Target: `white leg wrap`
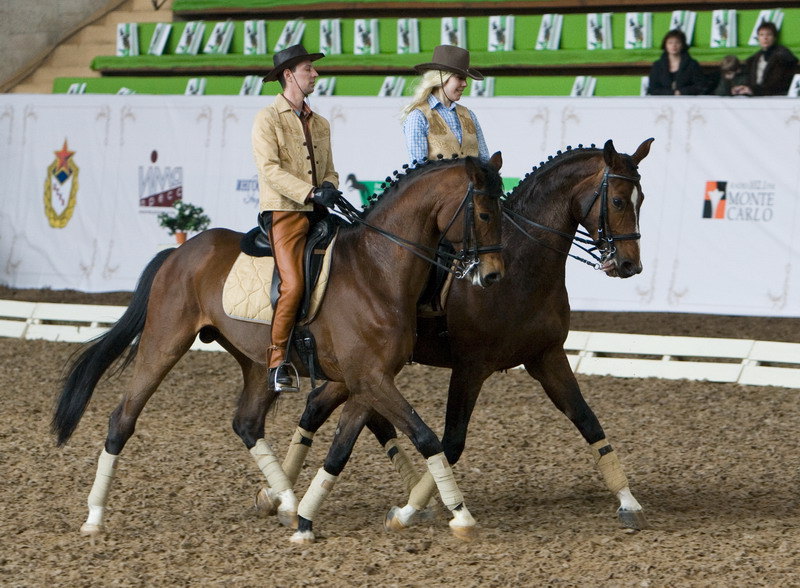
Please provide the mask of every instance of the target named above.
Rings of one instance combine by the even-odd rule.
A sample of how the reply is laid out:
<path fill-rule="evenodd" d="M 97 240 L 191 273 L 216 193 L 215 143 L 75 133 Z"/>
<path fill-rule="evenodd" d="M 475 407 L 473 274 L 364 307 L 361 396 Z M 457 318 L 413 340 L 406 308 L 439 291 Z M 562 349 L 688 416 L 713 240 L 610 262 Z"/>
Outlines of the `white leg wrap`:
<path fill-rule="evenodd" d="M 628 482 L 617 455 L 606 438 L 594 443 L 590 446 L 594 460 L 609 490 L 615 495 L 624 488 L 628 487 Z"/>
<path fill-rule="evenodd" d="M 262 472 L 265 476 L 269 485 L 274 492 L 279 494 L 286 490 L 290 490 L 293 486 L 278 462 L 277 458 L 268 443 L 263 439 L 258 439 L 254 447 L 250 449 L 250 452 Z"/>
<path fill-rule="evenodd" d="M 405 451 L 398 444 L 396 439 L 392 439 L 385 444 L 384 448 L 396 470 L 401 476 L 407 492 L 411 492 L 417 484 L 421 477 L 414 467 Z"/>
<path fill-rule="evenodd" d="M 85 525 L 101 527 L 103 518 L 104 510 L 106 504 L 109 491 L 114 475 L 117 462 L 119 456 L 107 453 L 104 448 L 99 457 L 96 475 L 92 488 L 88 497 L 88 502 L 89 514 L 87 519 Z"/>
<path fill-rule="evenodd" d="M 409 494 L 408 505 L 413 507 L 417 510 L 423 510 L 429 503 L 434 493 L 437 489 L 437 485 L 433 477 L 430 472 L 425 472 L 416 485 L 411 490 Z"/>
<path fill-rule="evenodd" d="M 453 472 L 443 452 L 427 459 L 428 468 L 439 491 L 444 505 L 451 511 L 464 502 L 464 498 L 455 481 Z"/>
<path fill-rule="evenodd" d="M 313 521 L 324 500 L 332 490 L 338 477 L 325 472 L 323 468 L 320 468 L 311 483 L 307 491 L 300 502 L 297 511 L 298 515 L 310 521 Z"/>
<path fill-rule="evenodd" d="M 292 486 L 295 484 L 310 448 L 314 433 L 305 430 L 298 426 L 292 439 L 282 466 L 283 469 Z"/>

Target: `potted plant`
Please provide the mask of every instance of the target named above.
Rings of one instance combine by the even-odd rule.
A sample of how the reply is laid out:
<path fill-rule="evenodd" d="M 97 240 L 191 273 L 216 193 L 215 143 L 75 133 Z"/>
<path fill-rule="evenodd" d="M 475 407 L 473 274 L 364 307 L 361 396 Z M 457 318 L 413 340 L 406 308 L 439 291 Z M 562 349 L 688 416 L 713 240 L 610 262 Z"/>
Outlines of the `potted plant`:
<path fill-rule="evenodd" d="M 159 213 L 157 217 L 160 225 L 168 230 L 170 235 L 175 235 L 178 244 L 182 244 L 186 239 L 187 232 L 199 232 L 205 230 L 210 225 L 210 218 L 204 212 L 202 207 L 196 206 L 178 199 L 173 205 L 174 212 L 167 212 Z"/>

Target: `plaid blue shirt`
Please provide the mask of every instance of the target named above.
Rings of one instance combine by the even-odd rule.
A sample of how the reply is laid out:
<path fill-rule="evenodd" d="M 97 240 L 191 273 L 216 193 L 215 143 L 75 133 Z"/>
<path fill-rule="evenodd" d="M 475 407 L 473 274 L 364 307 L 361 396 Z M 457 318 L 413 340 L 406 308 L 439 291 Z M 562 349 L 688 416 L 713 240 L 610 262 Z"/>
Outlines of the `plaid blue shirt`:
<path fill-rule="evenodd" d="M 405 137 L 407 150 L 409 155 L 409 161 L 415 160 L 420 161 L 428 156 L 428 141 L 429 123 L 425 117 L 419 109 L 414 109 L 403 122 L 403 130 Z M 449 108 L 444 106 L 432 93 L 427 99 L 432 111 L 437 111 L 452 131 L 461 144 L 462 138 L 462 131 L 456 110 L 456 105 L 454 101 Z M 478 120 L 472 111 L 468 111 L 475 125 L 479 151 L 479 158 L 485 162 L 489 159 L 488 149 Z"/>

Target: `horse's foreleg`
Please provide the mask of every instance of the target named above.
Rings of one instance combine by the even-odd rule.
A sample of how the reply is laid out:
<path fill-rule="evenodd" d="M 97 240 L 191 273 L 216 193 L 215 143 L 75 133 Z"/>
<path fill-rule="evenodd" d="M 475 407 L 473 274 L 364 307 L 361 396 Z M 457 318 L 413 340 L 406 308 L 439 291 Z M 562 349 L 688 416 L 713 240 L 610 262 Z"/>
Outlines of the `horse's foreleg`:
<path fill-rule="evenodd" d="M 620 523 L 625 527 L 639 530 L 647 528 L 647 522 L 641 506 L 631 493 L 628 481 L 618 457 L 607 439 L 599 421 L 583 397 L 565 354 L 561 351 L 546 355 L 540 361 L 525 363 L 526 371 L 541 383 L 548 396 L 558 409 L 566 415 L 589 444 L 593 459 L 607 487 L 618 498 L 620 505 L 617 512 Z"/>
<path fill-rule="evenodd" d="M 261 488 L 256 496 L 256 507 L 259 511 L 271 514 L 277 513 L 279 522 L 285 526 L 295 527 L 297 518 L 297 501 L 290 482 L 282 469 L 274 452 L 265 438 L 264 424 L 266 413 L 277 397 L 276 393 L 268 388 L 267 381 L 267 366 L 254 362 L 235 350 L 231 350 L 242 368 L 244 383 L 233 422 L 233 429 L 242 440 L 267 480 L 269 487 Z"/>
<path fill-rule="evenodd" d="M 298 525 L 297 530 L 290 540 L 296 543 L 311 543 L 315 541 L 313 530 L 313 521 L 320 509 L 324 500 L 332 490 L 335 483 L 349 459 L 356 441 L 371 411 L 351 398 L 344 406 L 334 437 L 323 467 L 319 469 L 298 507 Z"/>
<path fill-rule="evenodd" d="M 382 387 L 374 387 L 372 391 L 381 391 L 373 396 L 380 399 L 372 407 L 393 425 L 407 435 L 416 448 L 426 459 L 429 476 L 423 476 L 415 488 L 424 480 L 430 481 L 419 497 L 412 491 L 408 504 L 401 509 L 392 508 L 386 518 L 385 523 L 386 528 L 393 529 L 404 528 L 416 516 L 418 512 L 426 507 L 432 493 L 431 484 L 439 491 L 443 503 L 453 515 L 449 525 L 454 535 L 463 539 L 472 539 L 476 522 L 465 506 L 463 495 L 457 485 L 452 469 L 447 461 L 441 443 L 433 432 L 422 420 L 393 384 L 382 377 Z"/>

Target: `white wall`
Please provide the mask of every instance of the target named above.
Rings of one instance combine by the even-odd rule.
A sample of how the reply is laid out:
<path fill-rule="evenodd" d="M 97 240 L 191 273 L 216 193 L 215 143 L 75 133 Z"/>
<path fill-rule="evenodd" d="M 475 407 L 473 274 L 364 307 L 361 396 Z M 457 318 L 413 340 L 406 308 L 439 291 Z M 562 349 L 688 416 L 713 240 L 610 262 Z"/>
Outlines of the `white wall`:
<path fill-rule="evenodd" d="M 791 98 L 736 99 L 700 98 L 510 98 L 468 99 L 482 123 L 490 150 L 503 150 L 505 177 L 519 177 L 565 145 L 602 144 L 611 137 L 620 152 L 632 152 L 644 138 L 655 137 L 650 156 L 640 165 L 646 197 L 641 219 L 643 274 L 627 280 L 611 279 L 577 262 L 568 263 L 568 281 L 573 309 L 695 312 L 771 316 L 800 316 L 800 244 L 800 103 Z M 252 188 L 255 171 L 250 148 L 250 125 L 257 110 L 272 99 L 263 97 L 211 96 L 5 96 L 0 101 L 0 282 L 16 287 L 71 288 L 88 291 L 131 289 L 149 257 L 172 241 L 155 221 L 156 208 L 140 205 L 140 198 L 179 186 L 185 200 L 204 207 L 215 225 L 244 230 L 254 226 L 258 193 Z M 353 172 L 359 180 L 382 180 L 406 160 L 398 116 L 403 100 L 365 97 L 313 98 L 313 107 L 331 121 L 336 166 L 342 178 Z M 78 173 L 57 192 L 45 190 L 50 167 L 66 140 Z M 724 219 L 702 218 L 707 182 L 727 181 L 727 207 Z M 74 211 L 64 227 L 54 227 L 49 218 L 65 212 L 73 186 L 76 181 Z M 711 193 L 714 207 L 721 194 Z"/>

